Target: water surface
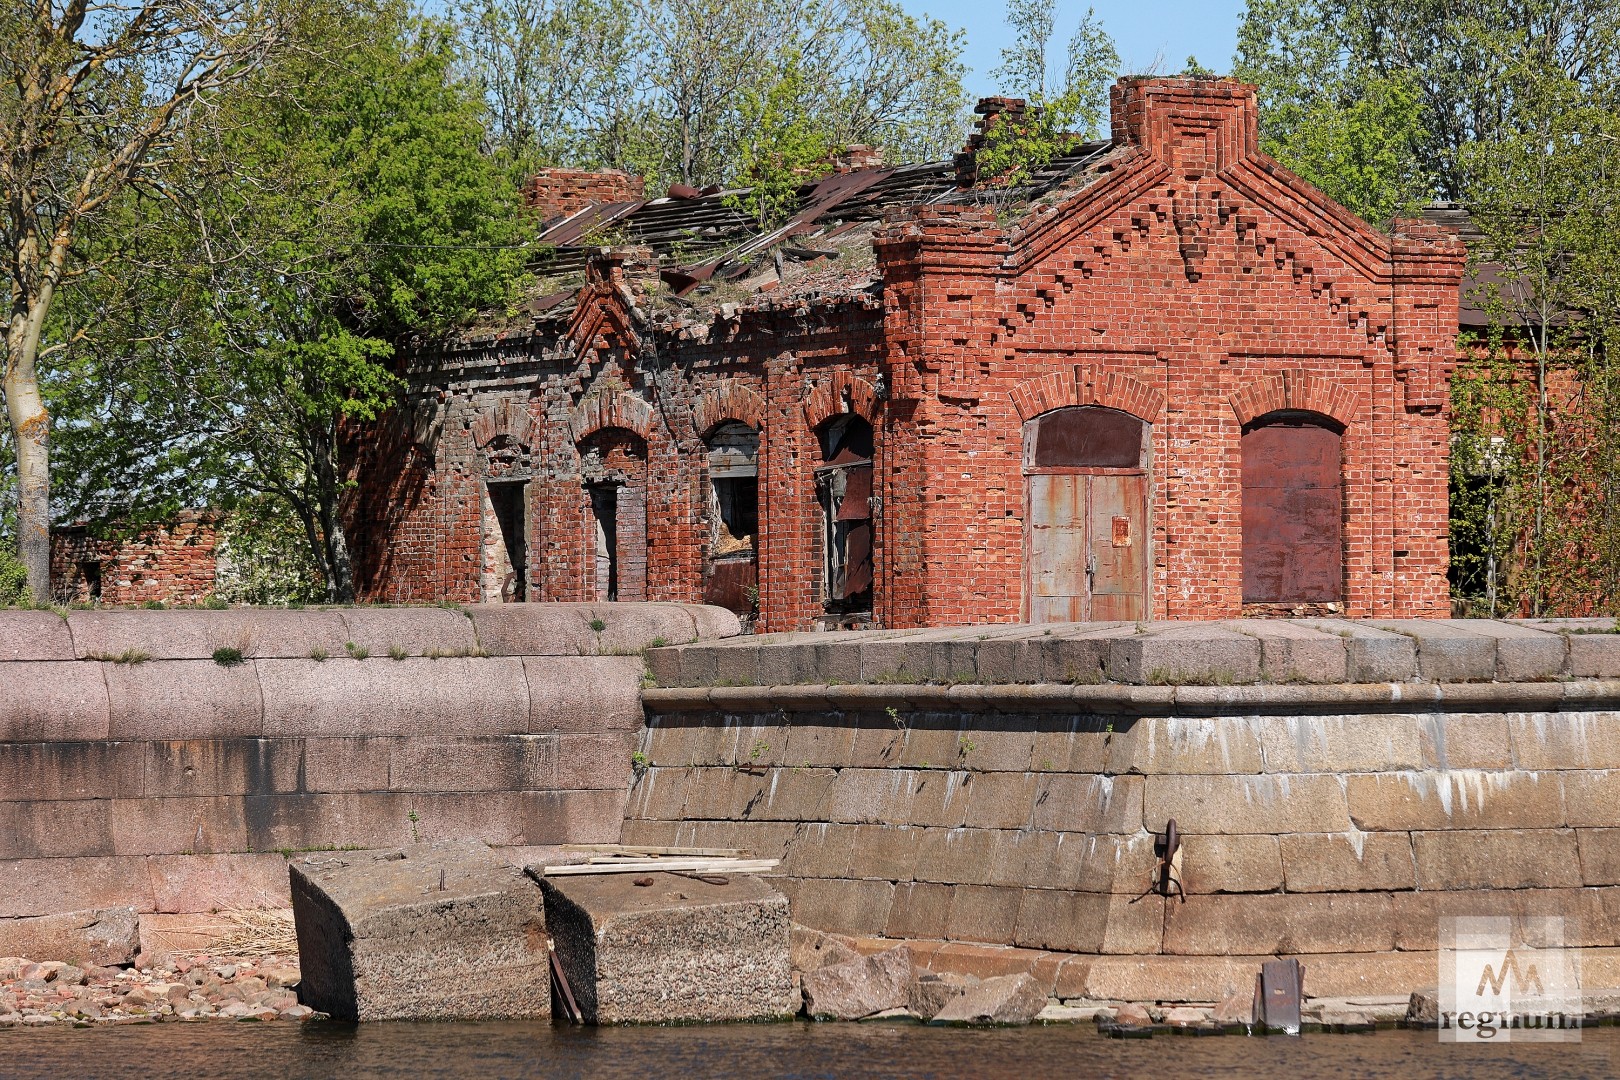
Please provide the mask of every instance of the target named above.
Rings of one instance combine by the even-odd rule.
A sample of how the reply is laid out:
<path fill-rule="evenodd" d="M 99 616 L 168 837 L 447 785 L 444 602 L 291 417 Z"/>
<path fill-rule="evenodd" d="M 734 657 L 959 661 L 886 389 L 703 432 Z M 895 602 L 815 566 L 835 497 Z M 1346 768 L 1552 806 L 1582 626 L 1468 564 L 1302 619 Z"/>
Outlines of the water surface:
<path fill-rule="evenodd" d="M 0 1078 L 79 1078 L 362 1080 L 381 1077 L 572 1078 L 643 1080 L 666 1077 L 758 1077 L 806 1080 L 849 1077 L 1020 1080 L 1049 1077 L 1197 1080 L 1208 1077 L 1282 1076 L 1292 1080 L 1349 1080 L 1378 1077 L 1424 1080 L 1603 1078 L 1620 1076 L 1620 1029 L 1587 1029 L 1580 1044 L 1500 1044 L 1463 1047 L 1440 1044 L 1433 1032 L 1383 1031 L 1368 1035 L 1308 1035 L 1302 1038 L 1160 1037 L 1146 1041 L 1102 1038 L 1090 1024 L 991 1030 L 929 1028 L 911 1024 L 741 1024 L 694 1027 L 576 1028 L 530 1023 L 450 1024 L 235 1023 L 217 1021 L 78 1029 L 0 1029 Z"/>

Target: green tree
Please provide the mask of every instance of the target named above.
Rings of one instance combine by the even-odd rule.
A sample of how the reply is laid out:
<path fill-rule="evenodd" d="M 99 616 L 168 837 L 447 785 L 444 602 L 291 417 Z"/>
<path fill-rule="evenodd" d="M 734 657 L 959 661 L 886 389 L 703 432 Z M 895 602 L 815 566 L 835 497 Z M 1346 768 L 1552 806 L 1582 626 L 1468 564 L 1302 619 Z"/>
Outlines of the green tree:
<path fill-rule="evenodd" d="M 511 171 L 479 149 L 483 134 L 477 88 L 455 77 L 453 41 L 445 25 L 413 16 L 402 2 L 328 7 L 310 27 L 312 47 L 287 55 L 220 101 L 216 127 L 186 148 L 198 191 L 181 212 L 141 205 L 135 213 L 170 212 L 160 246 L 147 250 L 142 273 L 104 282 L 87 301 L 120 316 L 125 349 L 115 362 L 75 349 L 84 377 L 62 383 L 76 420 L 70 427 L 83 505 L 127 512 L 151 490 L 141 476 L 158 470 L 172 481 L 167 490 L 217 505 L 267 495 L 298 520 L 333 601 L 353 599 L 353 573 L 339 505 L 346 488 L 339 456 L 346 426 L 373 421 L 395 401 L 401 381 L 391 368 L 395 342 L 409 333 L 437 334 L 510 296 L 525 263 L 527 222 Z"/>
<path fill-rule="evenodd" d="M 50 596 L 50 418 L 40 387 L 40 360 L 50 356 L 46 327 L 60 290 L 95 267 L 77 256 L 84 232 L 105 216 L 131 184 L 160 188 L 172 175 L 166 167 L 175 142 L 222 91 L 251 73 L 288 40 L 295 6 L 271 0 L 118 0 L 92 5 L 86 0 L 13 0 L 0 7 L 0 226 L 8 280 L 7 347 L 3 380 L 17 479 L 17 542 L 34 597 Z"/>
<path fill-rule="evenodd" d="M 1050 45 L 1055 29 L 1055 0 L 1008 0 L 1007 20 L 1015 32 L 1014 44 L 1002 51 L 1002 63 L 992 72 L 1004 90 L 1025 99 L 1029 109 L 1020 117 L 1004 115 L 986 131 L 986 140 L 978 155 L 979 176 L 1014 184 L 1097 131 L 1108 110 L 1108 86 L 1119 73 L 1120 61 L 1116 47 L 1090 7 L 1069 39 L 1061 82 L 1050 84 Z"/>

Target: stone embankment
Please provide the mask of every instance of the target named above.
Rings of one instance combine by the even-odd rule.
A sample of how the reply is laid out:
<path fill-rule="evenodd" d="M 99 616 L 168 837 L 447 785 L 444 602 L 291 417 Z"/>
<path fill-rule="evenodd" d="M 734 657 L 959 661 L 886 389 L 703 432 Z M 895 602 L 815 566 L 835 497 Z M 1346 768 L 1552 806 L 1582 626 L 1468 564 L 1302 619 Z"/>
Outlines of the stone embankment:
<path fill-rule="evenodd" d="M 90 923 L 105 909 L 132 908 L 139 917 L 138 942 L 149 955 L 208 948 L 205 929 L 219 910 L 289 907 L 287 860 L 298 851 L 379 847 L 440 839 L 474 839 L 516 851 L 565 843 L 617 842 L 641 715 L 642 649 L 739 633 L 737 618 L 719 609 L 679 604 L 514 604 L 442 608 L 0 611 L 0 953 L 76 959 L 50 943 L 62 920 Z"/>

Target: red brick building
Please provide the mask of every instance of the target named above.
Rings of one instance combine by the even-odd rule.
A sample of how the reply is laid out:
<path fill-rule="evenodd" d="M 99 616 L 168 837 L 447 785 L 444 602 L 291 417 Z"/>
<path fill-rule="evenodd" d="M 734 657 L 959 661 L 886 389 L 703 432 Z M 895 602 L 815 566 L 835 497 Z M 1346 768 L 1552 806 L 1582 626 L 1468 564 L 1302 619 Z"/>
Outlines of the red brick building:
<path fill-rule="evenodd" d="M 215 592 L 218 568 L 219 516 L 211 511 L 182 511 L 172 522 L 156 523 L 110 537 L 99 537 L 84 525 L 68 525 L 52 530 L 52 581 L 55 601 L 61 603 L 96 603 L 114 606 L 147 603 L 200 604 Z"/>
<path fill-rule="evenodd" d="M 799 214 L 774 234 L 754 235 L 731 193 L 682 190 L 645 202 L 631 183 L 602 182 L 616 200 L 579 204 L 579 183 L 553 173 L 531 187 L 556 250 L 538 294 L 517 313 L 409 354 L 407 403 L 353 447 L 358 486 L 348 511 L 362 592 L 375 601 L 708 599 L 757 609 L 762 629 L 1118 618 L 1228 617 L 1246 610 L 1337 610 L 1361 617 L 1447 614 L 1447 377 L 1454 357 L 1464 250 L 1446 229 L 1402 221 L 1389 236 L 1370 228 L 1258 151 L 1254 88 L 1227 80 L 1122 79 L 1114 90 L 1112 139 L 1080 147 L 1016 186 L 977 180 L 973 145 L 954 162 L 888 168 L 850 163 L 805 191 Z M 980 107 L 987 125 L 1021 104 L 993 98 Z"/>

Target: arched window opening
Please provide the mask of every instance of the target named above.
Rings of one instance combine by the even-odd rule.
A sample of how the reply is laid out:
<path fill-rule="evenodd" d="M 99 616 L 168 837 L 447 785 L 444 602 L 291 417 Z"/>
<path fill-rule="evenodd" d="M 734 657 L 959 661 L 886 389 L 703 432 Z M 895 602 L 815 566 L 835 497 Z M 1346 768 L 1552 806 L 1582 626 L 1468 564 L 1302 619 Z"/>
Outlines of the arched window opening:
<path fill-rule="evenodd" d="M 874 440 L 873 426 L 858 414 L 843 414 L 825 422 L 817 430 L 823 462 L 815 471 L 816 487 L 822 512 L 824 561 L 823 595 L 826 610 L 831 613 L 869 612 L 872 607 L 873 561 L 872 556 L 872 460 Z"/>
<path fill-rule="evenodd" d="M 1258 417 L 1242 433 L 1243 602 L 1247 604 L 1323 604 L 1343 602 L 1344 553 L 1343 542 L 1342 426 L 1315 413 L 1280 411 Z"/>
<path fill-rule="evenodd" d="M 644 601 L 647 596 L 648 537 L 646 485 L 647 459 L 645 442 L 628 429 L 610 428 L 594 433 L 580 444 L 580 471 L 586 502 L 586 598 L 597 601 Z"/>
<path fill-rule="evenodd" d="M 745 423 L 730 421 L 718 425 L 706 440 L 709 481 L 710 560 L 705 572 L 704 601 L 744 614 L 752 613 L 757 595 L 758 477 L 758 431 Z"/>
<path fill-rule="evenodd" d="M 1024 455 L 1028 503 L 1025 518 L 1025 618 L 1032 623 L 1146 618 L 1148 607 L 1148 512 L 1150 424 L 1128 413 L 1099 405 L 1058 408 L 1025 424 Z"/>

